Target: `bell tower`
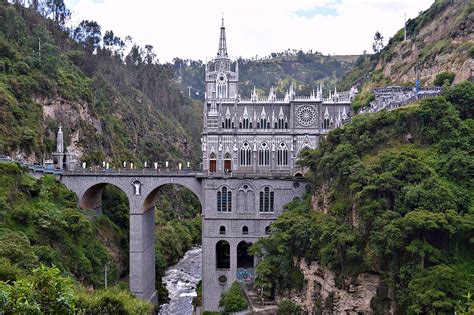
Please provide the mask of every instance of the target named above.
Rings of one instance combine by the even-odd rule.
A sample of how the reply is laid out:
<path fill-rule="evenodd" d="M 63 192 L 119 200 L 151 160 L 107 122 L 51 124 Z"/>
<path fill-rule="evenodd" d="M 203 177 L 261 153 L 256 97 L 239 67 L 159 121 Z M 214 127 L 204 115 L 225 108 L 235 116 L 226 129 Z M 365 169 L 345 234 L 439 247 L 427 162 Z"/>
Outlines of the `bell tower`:
<path fill-rule="evenodd" d="M 222 24 L 220 30 L 219 44 L 217 54 L 213 59 L 213 60 L 206 65 L 206 103 L 209 103 L 209 114 L 216 114 L 217 112 L 216 103 L 220 101 L 229 101 L 237 98 L 238 88 L 238 66 L 236 62 L 232 70 L 232 63 L 228 55 L 226 39 L 226 35 L 224 23 L 224 19 L 222 19 Z"/>

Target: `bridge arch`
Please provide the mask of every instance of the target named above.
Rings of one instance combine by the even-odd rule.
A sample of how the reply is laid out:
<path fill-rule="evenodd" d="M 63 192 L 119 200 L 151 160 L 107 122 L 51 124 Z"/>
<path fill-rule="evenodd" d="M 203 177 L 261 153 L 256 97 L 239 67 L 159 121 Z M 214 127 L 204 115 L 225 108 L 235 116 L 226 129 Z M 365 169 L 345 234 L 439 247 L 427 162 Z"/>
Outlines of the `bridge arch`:
<path fill-rule="evenodd" d="M 175 178 L 163 178 L 155 181 L 150 185 L 148 187 L 144 187 L 143 199 L 139 209 L 140 213 L 143 213 L 154 207 L 156 198 L 160 190 L 160 188 L 166 185 L 177 185 L 186 188 L 192 192 L 198 199 L 200 203 L 202 208 L 204 207 L 204 202 L 202 194 L 202 189 L 200 181 L 194 178 L 182 178 L 179 177 Z"/>
<path fill-rule="evenodd" d="M 118 182 L 111 180 L 103 180 L 99 182 L 93 182 L 84 186 L 77 192 L 78 200 L 78 204 L 80 208 L 85 209 L 96 209 L 102 206 L 102 195 L 104 190 L 107 185 L 111 185 L 117 188 L 127 196 L 127 200 L 130 208 L 132 207 L 132 203 L 133 199 L 129 191 L 128 187 L 124 187 L 123 182 Z"/>

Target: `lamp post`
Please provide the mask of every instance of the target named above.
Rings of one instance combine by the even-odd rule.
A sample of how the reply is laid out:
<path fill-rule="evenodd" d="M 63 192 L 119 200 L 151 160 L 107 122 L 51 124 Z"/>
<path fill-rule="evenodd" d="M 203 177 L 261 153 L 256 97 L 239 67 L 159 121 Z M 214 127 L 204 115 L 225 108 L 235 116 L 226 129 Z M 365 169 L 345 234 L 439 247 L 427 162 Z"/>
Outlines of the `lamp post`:
<path fill-rule="evenodd" d="M 107 280 L 108 272 L 108 266 L 109 262 L 108 261 L 105 265 L 104 270 L 104 284 L 106 289 L 108 285 L 108 278 Z"/>

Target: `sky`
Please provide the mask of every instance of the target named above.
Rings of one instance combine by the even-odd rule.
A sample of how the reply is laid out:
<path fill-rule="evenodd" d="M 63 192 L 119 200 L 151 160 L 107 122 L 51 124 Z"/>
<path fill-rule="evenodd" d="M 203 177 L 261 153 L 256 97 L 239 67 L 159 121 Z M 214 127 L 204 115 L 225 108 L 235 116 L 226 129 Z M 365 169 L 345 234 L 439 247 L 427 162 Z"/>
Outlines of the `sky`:
<path fill-rule="evenodd" d="M 318 51 L 324 54 L 361 54 L 365 50 L 370 53 L 375 32 L 379 31 L 385 39 L 385 44 L 403 25 L 405 12 L 408 19 L 416 17 L 420 11 L 427 10 L 434 0 L 245 0 L 65 0 L 66 5 L 72 12 L 71 24 L 76 25 L 83 19 L 96 20 L 102 27 L 102 33 L 110 29 L 123 39 L 129 34 L 140 47 L 148 44 L 153 45 L 160 62 L 170 62 L 173 58 L 210 60 L 217 54 L 218 42 L 222 15 L 226 29 L 228 53 L 231 58 L 243 57 L 247 58 L 268 56 L 271 52 L 278 52 L 288 49 L 297 49 Z"/>

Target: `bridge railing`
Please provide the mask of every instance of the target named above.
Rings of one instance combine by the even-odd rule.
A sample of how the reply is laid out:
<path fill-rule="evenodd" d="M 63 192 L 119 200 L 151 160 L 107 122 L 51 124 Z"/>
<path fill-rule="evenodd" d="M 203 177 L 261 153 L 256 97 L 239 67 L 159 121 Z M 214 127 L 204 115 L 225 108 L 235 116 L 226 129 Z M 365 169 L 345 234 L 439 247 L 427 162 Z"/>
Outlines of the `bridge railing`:
<path fill-rule="evenodd" d="M 145 175 L 154 176 L 187 176 L 198 173 L 199 171 L 191 169 L 173 170 L 175 169 L 155 169 L 151 168 L 137 169 L 124 169 L 120 168 L 116 169 L 108 168 L 110 169 L 94 168 L 87 168 L 85 169 L 77 169 L 69 171 L 64 172 L 65 175 L 78 175 L 82 174 L 87 175 L 134 175 L 141 176 Z"/>

